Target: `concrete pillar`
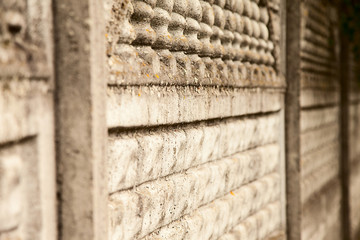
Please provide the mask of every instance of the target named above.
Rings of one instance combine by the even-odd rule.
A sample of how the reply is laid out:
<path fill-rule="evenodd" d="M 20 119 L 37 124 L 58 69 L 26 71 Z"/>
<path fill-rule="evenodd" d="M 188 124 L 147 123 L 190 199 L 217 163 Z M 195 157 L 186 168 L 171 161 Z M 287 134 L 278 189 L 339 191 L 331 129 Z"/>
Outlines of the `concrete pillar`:
<path fill-rule="evenodd" d="M 54 0 L 55 65 L 56 99 L 56 117 L 58 181 L 59 227 L 59 239 L 73 240 L 107 239 L 107 227 L 106 204 L 107 194 L 105 164 L 105 144 L 106 140 L 105 113 L 105 88 L 106 76 L 104 72 L 105 57 L 104 30 L 105 25 L 103 21 L 104 14 L 101 0 L 83 0 L 79 1 L 67 0 Z"/>

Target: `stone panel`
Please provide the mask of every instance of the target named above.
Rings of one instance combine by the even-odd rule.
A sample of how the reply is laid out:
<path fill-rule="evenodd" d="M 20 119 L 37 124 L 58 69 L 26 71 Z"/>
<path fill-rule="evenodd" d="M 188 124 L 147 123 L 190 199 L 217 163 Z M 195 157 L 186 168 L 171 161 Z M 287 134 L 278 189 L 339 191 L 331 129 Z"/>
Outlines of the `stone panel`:
<path fill-rule="evenodd" d="M 41 201 L 39 177 L 40 177 L 39 170 L 37 166 L 38 158 L 36 138 L 24 140 L 17 144 L 13 144 L 0 148 L 0 157 L 1 165 L 0 169 L 1 175 L 1 199 L 0 203 L 1 209 L 0 234 L 0 239 L 2 239 L 2 232 L 10 232 L 14 231 L 13 235 L 14 239 L 41 239 L 41 230 L 43 226 L 41 215 L 42 208 Z"/>
<path fill-rule="evenodd" d="M 0 154 L 0 239 L 26 239 L 30 240 L 47 239 L 56 239 L 56 206 L 54 138 L 53 85 L 52 68 L 52 42 L 51 29 L 52 24 L 51 1 L 47 0 L 42 1 L 36 0 L 10 0 L 0 2 Z"/>
<path fill-rule="evenodd" d="M 275 203 L 274 204 L 270 204 L 264 208 L 254 214 L 250 216 L 232 229 L 231 232 L 224 235 L 218 239 L 223 240 L 227 240 L 248 239 L 275 239 L 273 238 L 267 238 L 278 228 L 277 226 L 281 223 L 280 217 L 278 213 L 280 210 L 280 205 Z"/>
<path fill-rule="evenodd" d="M 340 208 L 341 204 L 340 199 L 340 186 L 337 180 L 333 180 L 328 182 L 328 184 L 319 191 L 314 194 L 305 204 L 303 208 L 304 214 L 303 212 L 302 235 L 302 239 L 341 239 Z"/>
<path fill-rule="evenodd" d="M 350 174 L 349 179 L 350 184 L 349 188 L 350 206 L 351 233 L 354 240 L 360 236 L 360 206 L 359 202 L 360 176 L 360 148 L 359 144 L 360 140 L 360 128 L 358 127 L 358 123 L 360 120 L 360 101 L 359 94 L 360 96 L 359 73 L 359 64 L 357 64 L 352 54 L 350 54 L 349 66 L 349 83 L 350 87 L 349 100 L 349 119 L 348 117 L 349 125 L 349 140 L 349 146 Z"/>
<path fill-rule="evenodd" d="M 300 104 L 301 108 L 300 121 L 301 136 L 300 134 L 301 197 L 302 210 L 301 217 L 302 221 L 301 234 L 301 239 L 340 239 L 341 230 L 340 217 L 340 198 L 341 194 L 339 173 L 340 151 L 340 91 L 338 78 L 339 72 L 337 65 L 338 57 L 337 48 L 338 44 L 337 19 L 335 8 L 329 3 L 313 0 L 306 0 L 301 2 L 301 10 L 300 69 Z"/>
<path fill-rule="evenodd" d="M 122 85 L 170 84 L 183 85 L 207 85 L 246 86 L 250 85 L 283 86 L 283 82 L 277 76 L 279 58 L 280 24 L 278 8 L 273 4 L 247 0 L 235 1 L 214 1 L 196 0 L 187 2 L 179 0 L 158 0 L 150 1 L 134 0 L 121 3 L 117 1 L 109 1 L 105 3 L 108 23 L 106 36 L 107 44 L 108 65 L 110 73 L 109 84 Z"/>
<path fill-rule="evenodd" d="M 191 212 L 215 199 L 220 197 L 241 186 L 273 172 L 278 168 L 278 159 L 279 153 L 276 145 L 270 145 L 258 150 L 253 150 L 231 156 L 227 158 L 204 165 L 189 169 L 182 173 L 178 173 L 156 180 L 142 184 L 136 187 L 134 191 L 130 190 L 112 194 L 111 199 L 112 204 L 110 206 L 116 208 L 116 217 L 117 221 L 121 220 L 125 225 L 126 221 L 135 223 L 131 231 L 138 231 L 135 226 L 140 226 L 142 221 L 141 233 L 146 234 L 161 226 L 169 223 L 177 219 L 183 215 Z M 140 216 L 133 219 L 125 213 L 124 207 L 128 208 L 129 214 L 132 212 Z M 132 201 L 128 202 L 130 198 Z"/>
<path fill-rule="evenodd" d="M 189 215 L 187 215 L 174 222 L 155 231 L 143 239 L 156 239 L 160 238 L 165 239 L 216 239 L 232 229 L 239 223 L 244 220 L 249 220 L 253 225 L 256 219 L 249 217 L 264 208 L 274 203 L 276 207 L 275 219 L 279 217 L 280 213 L 280 208 L 278 199 L 280 188 L 279 178 L 276 174 L 267 176 L 251 183 L 231 192 L 224 196 L 215 200 L 209 204 L 201 207 Z M 275 231 L 279 226 L 276 221 L 267 223 L 269 228 Z"/>
<path fill-rule="evenodd" d="M 283 91 L 254 88 L 225 89 L 212 88 L 182 87 L 135 87 L 133 88 L 111 88 L 108 90 L 107 107 L 107 123 L 109 128 L 117 128 L 158 125 L 174 124 L 178 123 L 232 117 L 244 115 L 273 112 L 278 111 L 283 107 Z"/>
<path fill-rule="evenodd" d="M 223 121 L 207 125 L 203 124 L 181 128 L 165 128 L 150 132 L 122 134 L 114 134 L 110 137 L 108 149 L 109 171 L 110 175 L 109 182 L 109 192 L 131 187 L 137 184 L 173 173 L 188 169 L 188 168 L 226 157 L 250 148 L 255 148 L 265 144 L 274 143 L 278 140 L 278 132 L 280 119 L 276 113 L 271 115 L 262 117 Z M 264 159 L 268 149 L 264 151 L 260 149 L 257 150 L 265 155 L 258 156 Z"/>
<path fill-rule="evenodd" d="M 258 231 L 262 239 L 284 227 L 282 190 L 280 182 L 270 203 L 266 192 L 257 191 L 257 200 L 266 202 L 261 206 L 255 201 L 251 212 L 241 217 L 235 208 L 229 209 L 230 199 L 223 199 L 225 194 L 231 192 L 245 199 L 247 192 L 235 192 L 245 184 L 259 183 L 264 174 L 281 175 L 282 154 L 281 135 L 284 84 L 284 79 L 280 75 L 280 41 L 281 29 L 279 1 L 228 0 L 224 1 L 212 0 L 138 0 L 126 1 L 108 0 L 104 3 L 107 23 L 106 41 L 107 47 L 107 64 L 110 75 L 107 79 L 107 124 L 109 131 L 108 167 L 110 203 L 110 239 L 159 239 L 217 239 L 242 222 L 252 228 L 252 223 L 264 224 L 264 229 Z M 276 208 L 270 207 L 279 220 L 265 230 L 267 216 L 262 216 L 269 210 L 260 211 L 276 200 Z M 209 218 L 198 217 L 208 214 Z M 244 218 L 256 214 L 248 220 Z"/>

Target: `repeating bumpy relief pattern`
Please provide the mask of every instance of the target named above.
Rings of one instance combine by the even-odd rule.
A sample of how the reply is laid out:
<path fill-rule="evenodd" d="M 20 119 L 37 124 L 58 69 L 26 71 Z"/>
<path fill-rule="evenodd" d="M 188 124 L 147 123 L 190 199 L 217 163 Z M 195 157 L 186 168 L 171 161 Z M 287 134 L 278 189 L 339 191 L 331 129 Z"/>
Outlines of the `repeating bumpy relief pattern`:
<path fill-rule="evenodd" d="M 51 24 L 50 11 L 50 1 L 24 0 L 8 0 L 0 2 L 0 151 L 0 239 L 55 239 L 55 207 L 54 181 L 53 120 L 51 85 L 51 61 L 49 51 L 51 42 L 50 35 Z"/>
<path fill-rule="evenodd" d="M 44 27 L 51 25 L 49 12 L 34 0 L 29 1 L 21 0 L 10 0 L 0 2 L 0 72 L 2 77 L 9 76 L 11 77 L 15 75 L 19 76 L 35 78 L 45 78 L 49 77 L 49 66 L 50 62 L 47 62 L 48 58 L 46 52 L 49 46 L 45 43 L 45 39 L 49 38 L 49 34 L 47 31 L 43 31 Z M 50 22 L 43 22 L 45 17 Z"/>
<path fill-rule="evenodd" d="M 301 8 L 301 49 L 300 53 L 301 59 L 301 164 L 301 198 L 303 206 L 302 227 L 302 239 L 306 240 L 313 239 L 319 240 L 324 239 L 340 239 L 340 186 L 338 173 L 339 169 L 340 147 L 340 124 L 339 120 L 340 112 L 339 102 L 340 98 L 340 91 L 338 81 L 338 69 L 336 64 L 338 60 L 337 46 L 339 46 L 337 39 L 337 18 L 335 8 L 324 1 L 310 0 L 303 0 Z"/>
<path fill-rule="evenodd" d="M 108 0 L 105 4 L 107 23 L 107 61 L 109 70 L 107 98 L 107 125 L 109 129 L 108 149 L 109 199 L 109 225 L 110 239 L 165 239 L 194 239 L 199 240 L 236 238 L 241 235 L 244 239 L 265 239 L 283 228 L 281 189 L 282 189 L 280 132 L 283 120 L 280 113 L 283 106 L 283 90 L 284 84 L 279 76 L 280 1 L 222 0 L 138 0 L 128 1 Z"/>
<path fill-rule="evenodd" d="M 109 84 L 122 85 L 166 84 L 185 85 L 261 86 L 284 86 L 277 73 L 279 69 L 279 54 L 280 28 L 279 1 L 223 0 L 154 0 L 112 1 L 108 0 L 106 7 L 108 24 L 106 38 L 108 43 L 107 47 L 108 65 L 110 71 Z"/>
<path fill-rule="evenodd" d="M 279 131 L 281 124 L 281 119 L 277 111 L 262 116 L 237 118 L 212 122 L 191 123 L 179 126 L 163 126 L 125 131 L 111 131 L 108 143 L 109 185 L 109 209 L 110 239 L 217 239 L 227 233 L 230 237 L 238 231 L 249 239 L 255 236 L 260 240 L 281 229 L 282 219 L 281 185 Z M 271 218 L 271 223 L 267 222 Z"/>

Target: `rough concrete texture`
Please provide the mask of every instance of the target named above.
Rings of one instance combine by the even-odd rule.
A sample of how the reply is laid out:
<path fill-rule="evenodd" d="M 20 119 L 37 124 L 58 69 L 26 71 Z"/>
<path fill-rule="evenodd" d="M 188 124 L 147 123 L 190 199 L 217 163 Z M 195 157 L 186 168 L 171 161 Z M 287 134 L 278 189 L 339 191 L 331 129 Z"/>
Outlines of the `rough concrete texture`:
<path fill-rule="evenodd" d="M 268 2 L 259 4 L 255 1 L 246 0 L 236 1 L 208 1 L 198 0 L 192 1 L 170 0 L 146 1 L 139 0 L 133 1 L 108 1 L 104 4 L 108 22 L 106 37 L 108 42 L 107 51 L 110 76 L 108 82 L 117 85 L 133 85 L 160 84 L 190 85 L 262 86 L 283 86 L 284 82 L 279 79 L 276 73 L 278 60 L 280 28 L 277 3 Z"/>
<path fill-rule="evenodd" d="M 338 20 L 334 6 L 325 1 L 311 0 L 91 0 L 82 1 L 64 0 L 0 0 L 0 240 L 86 240 L 120 239 L 165 240 L 189 239 L 198 240 L 216 239 L 225 240 L 337 240 L 345 237 L 344 216 L 349 213 L 349 226 L 353 240 L 360 238 L 360 149 L 358 145 L 360 141 L 360 87 L 356 80 L 359 67 L 353 58 L 349 59 L 350 92 L 346 92 L 349 114 L 344 115 L 344 96 L 340 79 L 339 38 Z M 342 172 L 349 163 L 349 184 L 345 187 Z M 294 195 L 285 200 L 285 189 Z M 348 204 L 352 212 L 344 212 L 344 204 Z M 344 149 L 344 135 L 349 144 Z M 349 189 L 349 203 L 344 197 Z M 341 129 L 348 123 L 348 130 Z"/>
<path fill-rule="evenodd" d="M 105 26 L 104 21 L 103 1 L 99 0 L 78 1 L 66 0 L 54 1 L 54 37 L 55 43 L 54 52 L 56 60 L 54 65 L 56 82 L 56 120 L 58 201 L 59 239 L 66 240 L 80 240 L 91 239 L 101 240 L 107 237 L 107 218 L 106 159 L 106 133 L 105 108 L 106 84 L 104 80 L 107 76 L 105 69 L 105 46 L 104 33 Z"/>
<path fill-rule="evenodd" d="M 0 1 L 0 155 L 0 239 L 56 239 L 56 221 L 54 135 L 52 58 L 51 15 L 50 1 L 24 0 Z"/>
<path fill-rule="evenodd" d="M 300 55 L 301 59 L 299 68 L 301 72 L 300 77 L 300 104 L 301 108 L 300 121 L 300 138 L 301 196 L 302 209 L 301 220 L 301 239 L 305 240 L 314 239 L 341 239 L 340 209 L 341 203 L 341 197 L 339 171 L 340 153 L 340 120 L 339 116 L 340 92 L 337 78 L 338 74 L 336 48 L 338 41 L 336 36 L 337 22 L 333 6 L 317 1 L 302 1 L 301 6 L 301 28 Z M 329 45 L 332 40 L 333 44 Z"/>
<path fill-rule="evenodd" d="M 277 201 L 280 194 L 280 180 L 278 174 L 271 174 L 233 191 L 222 197 L 215 200 L 209 204 L 205 205 L 188 215 L 185 215 L 179 219 L 155 231 L 144 239 L 217 239 L 235 227 L 239 223 L 255 213 L 274 202 L 281 205 Z M 281 220 L 277 222 L 275 217 L 273 222 L 267 222 L 269 231 L 272 232 L 279 228 Z M 280 205 L 276 214 L 280 219 Z"/>
<path fill-rule="evenodd" d="M 227 233 L 233 237 L 240 233 L 247 239 L 265 239 L 275 233 L 284 230 L 282 177 L 281 163 L 282 159 L 281 130 L 283 120 L 280 113 L 283 108 L 284 79 L 279 77 L 280 61 L 280 1 L 258 1 L 244 0 L 236 1 L 178 0 L 122 1 L 106 0 L 105 7 L 107 26 L 106 38 L 109 76 L 107 80 L 107 125 L 109 129 L 108 151 L 110 239 L 218 239 Z"/>
<path fill-rule="evenodd" d="M 360 206 L 359 199 L 360 195 L 359 191 L 360 187 L 360 150 L 358 146 L 360 141 L 360 129 L 356 126 L 358 121 L 360 120 L 360 89 L 358 76 L 357 74 L 359 70 L 359 64 L 355 60 L 353 55 L 350 55 L 350 66 L 349 70 L 350 78 L 349 83 L 350 87 L 349 102 L 348 101 L 349 107 L 349 157 L 351 170 L 350 171 L 350 207 L 351 213 L 350 217 L 351 225 L 351 231 L 352 239 L 358 239 L 360 236 Z"/>
<path fill-rule="evenodd" d="M 151 87 L 132 87 L 120 88 L 109 87 L 107 99 L 107 122 L 109 128 L 114 128 L 144 126 L 172 124 L 230 117 L 253 114 L 273 112 L 280 110 L 283 105 L 283 97 L 282 92 L 276 89 L 246 88 L 233 89 L 221 88 L 189 87 L 163 87 L 153 86 Z"/>
<path fill-rule="evenodd" d="M 280 217 L 278 213 L 281 206 L 277 203 L 272 203 L 263 209 L 252 215 L 247 218 L 235 227 L 228 233 L 219 238 L 221 240 L 227 240 L 248 239 L 281 239 L 280 237 L 281 235 L 283 239 L 282 233 L 275 233 L 273 237 L 265 238 L 271 234 L 276 225 L 280 223 Z M 267 225 L 270 220 L 271 222 L 271 226 Z M 275 238 L 275 235 L 278 235 L 277 238 Z"/>
<path fill-rule="evenodd" d="M 111 192 L 135 186 L 140 183 L 160 177 L 163 177 L 171 173 L 188 169 L 188 168 L 226 157 L 238 152 L 276 142 L 278 138 L 278 132 L 280 119 L 276 113 L 268 116 L 254 118 L 234 119 L 223 121 L 219 121 L 210 125 L 201 124 L 173 129 L 169 128 L 158 129 L 151 132 L 138 132 L 127 134 L 112 134 L 109 140 L 108 147 L 109 156 L 108 163 L 110 172 L 109 191 Z"/>
<path fill-rule="evenodd" d="M 123 213 L 124 209 L 117 209 L 113 222 L 119 218 L 119 213 L 124 222 L 133 222 L 134 226 L 130 229 L 136 233 L 140 231 L 140 236 L 151 232 L 157 228 L 179 218 L 183 214 L 187 214 L 201 206 L 208 203 L 213 200 L 229 193 L 232 189 L 236 189 L 245 184 L 253 181 L 260 177 L 275 171 L 278 167 L 279 148 L 275 145 L 270 145 L 254 150 L 234 155 L 227 158 L 186 170 L 185 172 L 173 174 L 163 179 L 148 182 L 136 187 L 135 192 L 128 191 L 111 194 L 112 201 L 118 205 L 134 210 L 140 216 L 135 220 Z M 133 199 L 132 203 L 125 204 L 129 198 Z M 135 226 L 141 226 L 142 222 L 141 230 L 138 230 Z M 136 211 L 139 205 L 144 207 Z"/>
<path fill-rule="evenodd" d="M 338 179 L 334 179 L 330 181 L 329 180 L 329 184 L 319 192 L 316 193 L 305 203 L 304 208 L 302 226 L 302 239 L 309 239 L 313 240 L 318 239 L 342 239 L 341 235 L 340 214 L 340 203 L 341 195 L 339 181 Z"/>

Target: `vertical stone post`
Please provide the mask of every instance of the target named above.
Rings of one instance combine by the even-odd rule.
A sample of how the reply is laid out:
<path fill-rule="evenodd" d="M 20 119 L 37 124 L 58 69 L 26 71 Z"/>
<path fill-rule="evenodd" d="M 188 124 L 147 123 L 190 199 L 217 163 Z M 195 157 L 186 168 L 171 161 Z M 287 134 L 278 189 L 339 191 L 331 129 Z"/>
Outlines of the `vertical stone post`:
<path fill-rule="evenodd" d="M 53 0 L 54 8 L 55 63 L 56 101 L 56 120 L 58 181 L 59 239 L 74 240 L 107 239 L 107 218 L 106 213 L 107 205 L 106 201 L 107 195 L 105 164 L 106 157 L 105 145 L 106 141 L 105 100 L 106 75 L 104 75 L 105 49 L 103 1 L 99 0 L 83 0 L 79 1 L 67 0 Z"/>
<path fill-rule="evenodd" d="M 292 0 L 286 2 L 286 73 L 287 89 L 285 97 L 285 135 L 286 175 L 287 215 L 287 239 L 292 240 L 301 240 L 301 185 L 300 152 L 300 49 L 301 29 L 300 25 L 301 21 L 300 8 L 300 4 L 301 0 Z"/>

